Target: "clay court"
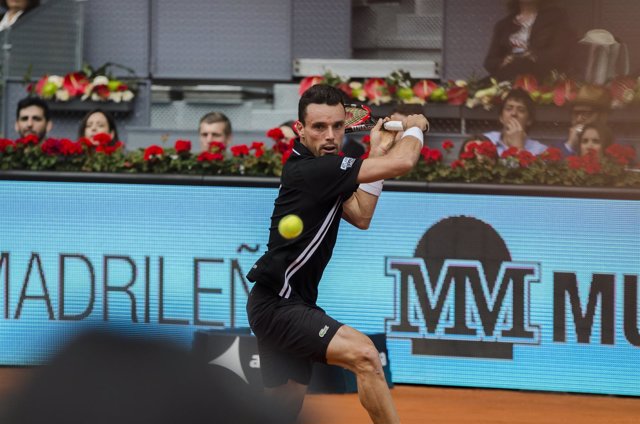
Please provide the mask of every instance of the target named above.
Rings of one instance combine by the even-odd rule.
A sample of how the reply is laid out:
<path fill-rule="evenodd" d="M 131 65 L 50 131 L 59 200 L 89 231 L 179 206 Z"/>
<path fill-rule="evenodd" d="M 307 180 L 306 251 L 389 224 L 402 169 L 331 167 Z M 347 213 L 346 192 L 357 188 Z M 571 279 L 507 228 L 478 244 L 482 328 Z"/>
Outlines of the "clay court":
<path fill-rule="evenodd" d="M 542 393 L 518 391 L 448 388 L 404 385 L 396 385 L 392 392 L 403 423 L 408 424 L 436 423 L 441 424 L 565 424 L 573 423 L 586 424 L 638 424 L 640 415 L 640 399 L 609 396 L 580 395 L 557 393 Z M 308 424 L 353 424 L 370 422 L 366 413 L 360 405 L 356 394 L 342 394 L 320 395 L 307 395 L 304 408 L 304 416 Z M 0 397 L 3 399 L 13 391 L 18 389 L 33 371 L 29 368 L 0 368 Z"/>

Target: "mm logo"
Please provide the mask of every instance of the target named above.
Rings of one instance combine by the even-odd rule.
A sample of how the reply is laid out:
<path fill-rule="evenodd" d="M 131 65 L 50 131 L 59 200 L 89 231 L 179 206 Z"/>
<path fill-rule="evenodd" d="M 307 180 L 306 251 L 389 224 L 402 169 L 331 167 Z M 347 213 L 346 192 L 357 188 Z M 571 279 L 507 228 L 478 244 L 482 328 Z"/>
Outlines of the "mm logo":
<path fill-rule="evenodd" d="M 539 282 L 540 267 L 538 263 L 514 262 L 504 241 L 490 225 L 474 218 L 461 216 L 447 218 L 432 226 L 424 235 L 418 244 L 413 258 L 386 258 L 386 275 L 395 279 L 395 316 L 386 320 L 386 329 L 388 337 L 412 339 L 412 354 L 483 358 L 513 359 L 513 344 L 540 344 L 540 328 L 530 323 L 530 284 Z"/>

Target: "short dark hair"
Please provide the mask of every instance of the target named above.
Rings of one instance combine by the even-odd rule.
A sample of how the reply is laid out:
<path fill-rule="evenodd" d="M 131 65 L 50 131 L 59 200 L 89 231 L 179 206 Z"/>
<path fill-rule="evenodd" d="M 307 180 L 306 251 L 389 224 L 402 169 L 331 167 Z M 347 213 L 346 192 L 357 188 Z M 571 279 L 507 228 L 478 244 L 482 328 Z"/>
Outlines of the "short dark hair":
<path fill-rule="evenodd" d="M 201 123 L 211 124 L 221 122 L 225 124 L 224 135 L 228 136 L 232 134 L 232 127 L 230 119 L 222 112 L 209 112 L 202 117 L 199 122 L 199 127 Z"/>
<path fill-rule="evenodd" d="M 18 120 L 20 115 L 20 111 L 26 108 L 33 106 L 40 107 L 43 111 L 45 120 L 49 121 L 51 117 L 49 108 L 47 103 L 43 100 L 37 97 L 27 97 L 20 100 L 17 105 L 16 110 L 16 120 Z"/>
<path fill-rule="evenodd" d="M 99 108 L 97 108 L 90 111 L 85 115 L 80 123 L 78 130 L 78 138 L 84 137 L 84 133 L 87 126 L 88 120 L 90 116 L 96 113 L 101 113 L 106 119 L 108 123 L 109 131 L 113 131 L 113 141 L 118 141 L 119 140 L 117 128 L 115 120 L 113 116 L 108 112 Z"/>
<path fill-rule="evenodd" d="M 339 88 L 324 84 L 316 84 L 305 91 L 299 100 L 298 109 L 298 118 L 300 122 L 304 124 L 308 105 L 313 104 L 324 104 L 332 106 L 340 104 L 344 107 L 345 103 L 345 95 Z"/>
<path fill-rule="evenodd" d="M 27 5 L 24 10 L 24 12 L 26 12 L 40 5 L 40 0 L 27 0 Z M 8 5 L 6 0 L 0 0 L 0 7 L 5 8 L 3 9 L 8 9 Z"/>
<path fill-rule="evenodd" d="M 510 91 L 504 99 L 501 106 L 501 113 L 503 112 L 505 107 L 508 100 L 514 100 L 524 104 L 527 110 L 530 119 L 533 125 L 536 119 L 536 109 L 535 104 L 531 97 L 529 93 L 522 89 L 518 88 Z"/>

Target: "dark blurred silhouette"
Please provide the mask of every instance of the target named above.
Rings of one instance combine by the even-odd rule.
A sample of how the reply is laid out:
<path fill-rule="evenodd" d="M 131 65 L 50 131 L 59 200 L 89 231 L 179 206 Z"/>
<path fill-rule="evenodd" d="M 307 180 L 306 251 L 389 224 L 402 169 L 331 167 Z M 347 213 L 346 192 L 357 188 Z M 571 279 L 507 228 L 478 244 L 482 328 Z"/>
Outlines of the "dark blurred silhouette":
<path fill-rule="evenodd" d="M 266 406 L 260 392 L 253 390 L 225 369 L 200 363 L 188 352 L 165 342 L 133 339 L 106 332 L 90 332 L 79 337 L 64 348 L 49 364 L 38 369 L 22 390 L 10 399 L 0 418 L 1 424 L 154 424 L 281 423 L 273 405 Z"/>

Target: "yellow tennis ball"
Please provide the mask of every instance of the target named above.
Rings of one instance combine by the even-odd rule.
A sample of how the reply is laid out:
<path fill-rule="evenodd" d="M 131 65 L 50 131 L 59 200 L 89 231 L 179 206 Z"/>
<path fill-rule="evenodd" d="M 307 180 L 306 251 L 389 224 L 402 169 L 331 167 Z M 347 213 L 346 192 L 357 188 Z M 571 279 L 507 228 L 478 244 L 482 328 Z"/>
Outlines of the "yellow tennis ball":
<path fill-rule="evenodd" d="M 303 229 L 303 223 L 300 217 L 294 214 L 290 214 L 282 218 L 279 222 L 278 226 L 278 230 L 282 237 L 286 239 L 292 239 L 298 237 L 302 233 Z"/>

